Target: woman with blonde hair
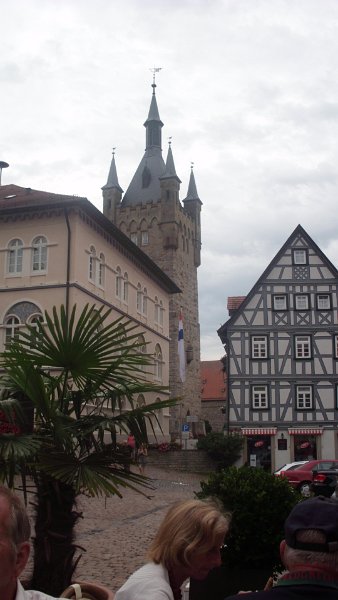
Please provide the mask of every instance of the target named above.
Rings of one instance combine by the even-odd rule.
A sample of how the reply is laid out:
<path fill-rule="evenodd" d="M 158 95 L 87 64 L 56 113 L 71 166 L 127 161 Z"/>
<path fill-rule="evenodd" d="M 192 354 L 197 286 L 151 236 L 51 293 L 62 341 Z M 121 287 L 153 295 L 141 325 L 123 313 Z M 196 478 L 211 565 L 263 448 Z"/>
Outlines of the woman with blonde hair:
<path fill-rule="evenodd" d="M 168 511 L 161 524 L 150 547 L 147 555 L 149 562 L 133 573 L 115 595 L 115 600 L 181 600 L 181 587 L 185 580 L 191 577 L 195 579 L 204 579 L 211 569 L 220 566 L 221 562 L 220 552 L 230 525 L 230 514 L 223 512 L 219 504 L 213 499 L 200 500 L 192 499 L 175 503 Z"/>

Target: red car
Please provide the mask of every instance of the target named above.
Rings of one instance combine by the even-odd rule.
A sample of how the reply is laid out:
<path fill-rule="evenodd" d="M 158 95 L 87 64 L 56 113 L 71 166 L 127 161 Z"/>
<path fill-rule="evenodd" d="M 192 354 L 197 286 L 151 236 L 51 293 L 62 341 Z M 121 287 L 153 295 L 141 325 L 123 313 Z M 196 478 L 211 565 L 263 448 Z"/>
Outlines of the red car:
<path fill-rule="evenodd" d="M 321 460 L 312 460 L 308 461 L 304 464 L 296 466 L 285 471 L 282 470 L 279 475 L 280 476 L 286 477 L 291 485 L 296 488 L 304 495 L 310 495 L 310 485 L 313 479 L 313 475 L 316 471 L 337 470 L 338 468 L 338 460 L 331 460 L 323 459 Z"/>

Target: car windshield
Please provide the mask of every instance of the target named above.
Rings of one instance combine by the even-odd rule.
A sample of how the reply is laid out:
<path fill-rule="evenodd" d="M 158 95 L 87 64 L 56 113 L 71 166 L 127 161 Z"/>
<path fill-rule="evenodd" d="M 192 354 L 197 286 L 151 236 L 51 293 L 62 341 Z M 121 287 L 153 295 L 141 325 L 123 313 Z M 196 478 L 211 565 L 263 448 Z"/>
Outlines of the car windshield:
<path fill-rule="evenodd" d="M 306 464 L 309 464 L 305 462 L 305 463 L 294 465 L 288 469 L 291 471 L 304 468 Z"/>

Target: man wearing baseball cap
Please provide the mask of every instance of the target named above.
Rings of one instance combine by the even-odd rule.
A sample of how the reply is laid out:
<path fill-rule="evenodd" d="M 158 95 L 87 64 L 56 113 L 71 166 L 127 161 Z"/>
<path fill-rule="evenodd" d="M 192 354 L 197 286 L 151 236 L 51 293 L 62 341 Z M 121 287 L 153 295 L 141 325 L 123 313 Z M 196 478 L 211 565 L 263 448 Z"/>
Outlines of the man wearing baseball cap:
<path fill-rule="evenodd" d="M 285 538 L 280 545 L 281 559 L 287 570 L 278 580 L 272 588 L 266 591 L 249 592 L 240 597 L 246 600 L 338 600 L 338 501 L 325 498 L 320 496 L 302 501 L 294 507 L 285 522 Z M 239 596 L 229 596 L 226 600 L 239 600 Z"/>

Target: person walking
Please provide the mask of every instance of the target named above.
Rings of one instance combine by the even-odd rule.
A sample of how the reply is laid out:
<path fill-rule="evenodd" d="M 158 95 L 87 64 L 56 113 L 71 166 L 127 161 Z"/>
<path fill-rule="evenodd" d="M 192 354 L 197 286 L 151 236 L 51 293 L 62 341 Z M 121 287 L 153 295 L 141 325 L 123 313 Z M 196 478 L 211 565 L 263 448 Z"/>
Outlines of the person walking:
<path fill-rule="evenodd" d="M 147 461 L 147 457 L 148 453 L 147 448 L 145 444 L 141 443 L 137 451 L 137 457 L 138 465 L 140 472 L 140 474 L 144 475 L 145 473 L 145 469 Z"/>

